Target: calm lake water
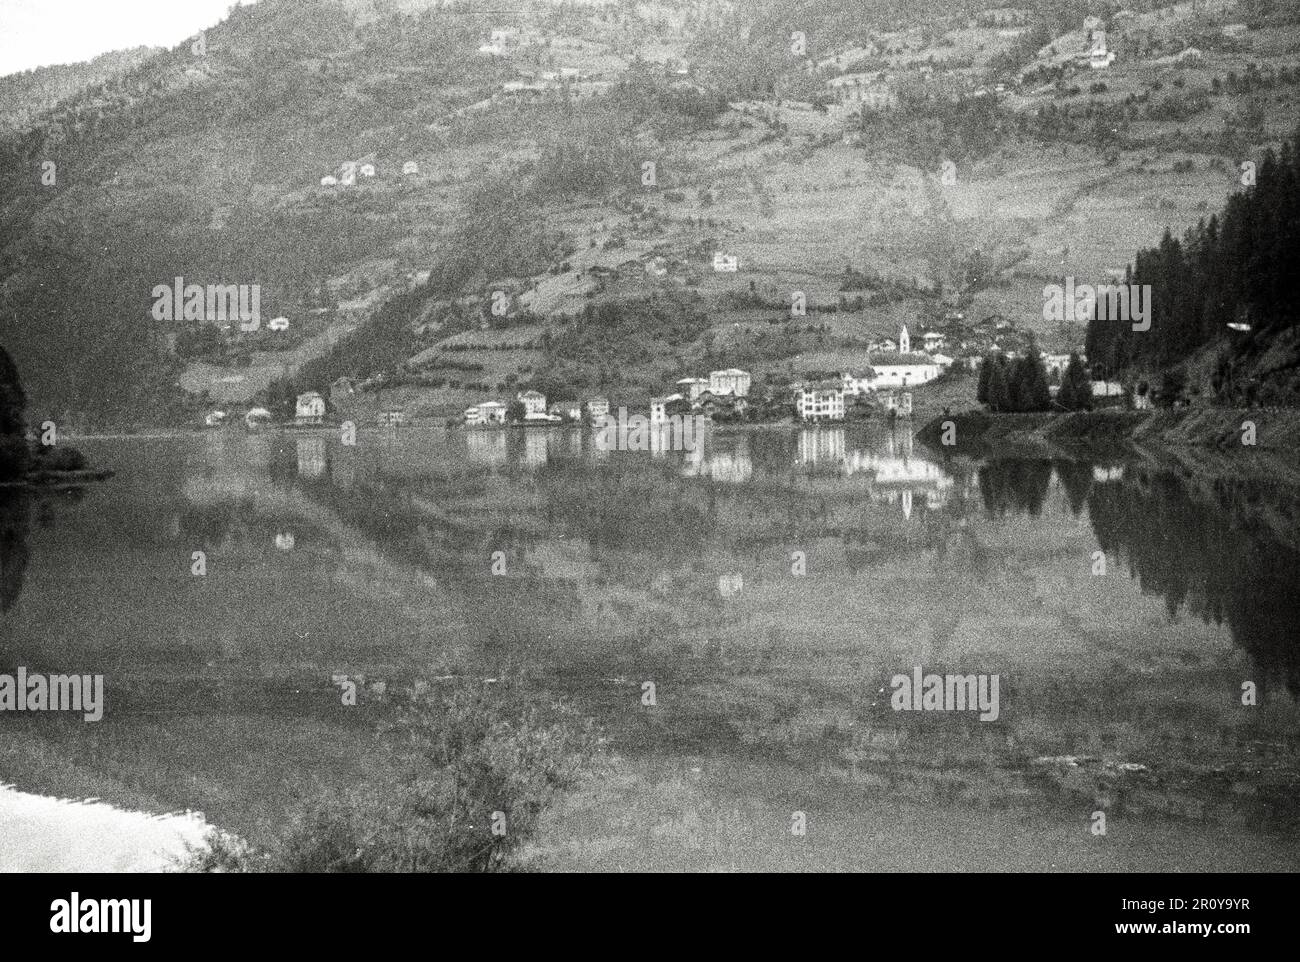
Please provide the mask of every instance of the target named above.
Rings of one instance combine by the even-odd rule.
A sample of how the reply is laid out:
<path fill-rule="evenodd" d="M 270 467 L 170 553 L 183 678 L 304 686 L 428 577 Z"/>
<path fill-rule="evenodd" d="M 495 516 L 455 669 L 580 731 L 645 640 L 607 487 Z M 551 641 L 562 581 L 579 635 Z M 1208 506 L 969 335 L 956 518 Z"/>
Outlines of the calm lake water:
<path fill-rule="evenodd" d="M 1300 668 L 1300 554 L 1284 526 L 1297 493 L 1276 487 L 1193 480 L 1150 461 L 950 460 L 882 427 L 713 432 L 698 451 L 600 452 L 580 431 L 363 433 L 347 448 L 334 432 L 78 440 L 93 462 L 118 474 L 77 494 L 7 495 L 0 510 L 0 668 L 104 673 L 109 708 L 97 725 L 51 715 L 0 716 L 0 779 L 28 792 L 102 797 L 144 811 L 201 810 L 212 823 L 258 839 L 273 831 L 289 804 L 383 764 L 369 709 L 417 679 L 436 684 L 512 683 L 539 699 L 564 698 L 605 728 L 617 771 L 556 809 L 535 847 L 558 868 L 926 868 L 1293 869 L 1300 866 L 1297 811 Z M 970 711 L 894 711 L 890 679 L 915 671 L 999 676 L 999 717 L 989 722 Z M 361 705 L 343 707 L 332 675 L 361 677 Z M 791 834 L 793 812 L 806 813 L 807 836 Z M 206 575 L 192 573 L 194 552 L 204 552 Z"/>

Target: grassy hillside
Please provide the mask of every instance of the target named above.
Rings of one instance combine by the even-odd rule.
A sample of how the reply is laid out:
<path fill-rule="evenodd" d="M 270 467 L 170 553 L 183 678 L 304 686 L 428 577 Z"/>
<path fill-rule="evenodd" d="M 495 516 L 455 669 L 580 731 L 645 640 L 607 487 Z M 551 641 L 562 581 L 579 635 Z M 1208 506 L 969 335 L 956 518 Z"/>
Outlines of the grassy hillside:
<path fill-rule="evenodd" d="M 1110 14 L 1103 4 L 1033 1 L 1008 25 L 970 3 L 934 7 L 909 0 L 871 4 L 674 2 L 573 7 L 523 2 L 485 12 L 414 1 L 261 0 L 208 32 L 202 57 L 187 42 L 70 99 L 0 140 L 0 162 L 17 175 L 0 203 L 0 334 L 25 373 L 35 414 L 59 417 L 71 428 L 194 421 L 208 404 L 274 399 L 348 375 L 421 413 L 440 415 L 543 375 L 577 388 L 638 396 L 710 363 L 738 363 L 763 376 L 789 376 L 807 351 L 852 358 L 870 339 L 960 314 L 968 325 L 997 317 L 1037 333 L 1046 351 L 1080 346 L 1083 328 L 1041 320 L 1041 288 L 1068 275 L 1101 282 L 1168 229 L 1180 234 L 1237 189 L 1238 164 L 1277 143 L 1294 119 L 1300 30 L 1285 4 L 1135 5 L 1131 24 L 1107 23 L 1118 58 L 1107 70 L 1075 72 L 1061 62 L 1085 16 Z M 151 317 L 152 289 L 179 276 L 195 284 L 260 284 L 262 318 L 290 317 L 288 332 L 222 333 Z M 838 101 L 830 82 L 856 71 L 889 89 L 892 106 L 862 109 Z M 376 168 L 350 185 L 321 186 L 351 166 Z M 737 257 L 737 273 L 714 272 L 715 252 Z M 1195 42 L 1201 60 L 1161 63 Z M 807 316 L 790 315 L 795 291 L 806 296 Z M 41 183 L 45 161 L 56 163 L 57 182 Z"/>

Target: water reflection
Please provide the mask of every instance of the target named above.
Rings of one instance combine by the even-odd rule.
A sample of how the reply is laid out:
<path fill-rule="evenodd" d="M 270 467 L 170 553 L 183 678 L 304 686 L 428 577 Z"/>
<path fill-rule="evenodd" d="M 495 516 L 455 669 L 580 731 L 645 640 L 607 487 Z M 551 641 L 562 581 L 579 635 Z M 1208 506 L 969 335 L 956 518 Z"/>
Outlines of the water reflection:
<path fill-rule="evenodd" d="M 599 451 L 583 430 L 362 432 L 350 447 L 332 434 L 227 435 L 100 443 L 91 456 L 120 473 L 78 505 L 57 504 L 74 522 L 32 531 L 22 499 L 0 502 L 0 605 L 12 609 L 30 553 L 34 570 L 10 624 L 32 646 L 57 637 L 71 663 L 114 666 L 120 686 L 163 673 L 209 681 L 222 670 L 272 679 L 299 669 L 324 678 L 350 664 L 378 672 L 494 677 L 518 671 L 577 698 L 611 727 L 630 724 L 623 693 L 605 679 L 663 677 L 685 711 L 633 736 L 647 752 L 679 759 L 686 744 L 738 758 L 754 748 L 802 760 L 822 755 L 879 791 L 946 804 L 963 792 L 980 805 L 1021 804 L 1046 781 L 1025 775 L 1025 755 L 1115 754 L 1175 744 L 1251 762 L 1230 733 L 1244 722 L 1228 688 L 1245 678 L 1297 692 L 1297 539 L 1274 522 L 1300 514 L 1297 492 L 1194 481 L 1150 466 L 1039 458 L 973 462 L 914 447 L 908 434 L 845 427 L 788 430 L 714 431 L 696 451 Z M 898 718 L 877 703 L 878 672 L 915 664 L 1006 672 L 1008 708 L 1001 727 Z M 1089 556 L 1099 548 L 1111 556 L 1111 577 L 1090 577 Z M 189 577 L 190 551 L 207 551 L 208 577 Z M 146 682 L 138 698 L 184 700 Z M 1205 621 L 1171 624 L 1164 612 L 1190 612 Z"/>
<path fill-rule="evenodd" d="M 14 606 L 22 590 L 29 559 L 28 536 L 30 528 L 31 500 L 27 492 L 19 490 L 0 491 L 0 611 L 7 612 Z M 46 526 L 44 512 L 41 526 Z"/>
<path fill-rule="evenodd" d="M 1260 498 L 1260 492 L 1246 483 L 1223 479 L 1202 487 L 1171 472 L 1130 465 L 1121 482 L 1093 485 L 1086 503 L 1098 543 L 1104 551 L 1125 556 L 1144 593 L 1162 595 L 1171 616 L 1184 608 L 1208 622 L 1228 624 L 1235 642 L 1250 653 L 1261 673 L 1260 688 L 1270 677 L 1281 677 L 1292 696 L 1300 696 L 1300 604 L 1295 589 L 1300 583 L 1300 553 L 1273 528 L 1273 518 L 1293 516 L 1295 492 L 1287 511 L 1277 515 L 1279 505 Z"/>

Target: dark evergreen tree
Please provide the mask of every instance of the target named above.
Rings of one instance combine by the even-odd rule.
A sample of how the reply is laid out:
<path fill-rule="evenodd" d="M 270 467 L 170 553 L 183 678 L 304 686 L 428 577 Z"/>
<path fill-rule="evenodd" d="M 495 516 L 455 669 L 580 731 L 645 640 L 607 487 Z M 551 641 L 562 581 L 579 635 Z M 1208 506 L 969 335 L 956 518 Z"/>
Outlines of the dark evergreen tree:
<path fill-rule="evenodd" d="M 0 345 L 0 480 L 11 480 L 25 476 L 29 461 L 29 452 L 26 437 L 26 396 L 19 377 L 17 367 L 7 349 Z"/>
<path fill-rule="evenodd" d="M 998 412 L 1007 412 L 1012 410 L 1012 402 L 1008 380 L 1008 367 L 1003 356 L 999 355 L 992 359 L 989 378 L 988 393 L 988 405 L 991 411 Z"/>
<path fill-rule="evenodd" d="M 1278 154 L 1268 150 L 1258 168 L 1256 182 L 1230 197 L 1222 213 L 1195 225 L 1179 240 L 1167 232 L 1156 247 L 1139 251 L 1124 280 L 1127 284 L 1151 286 L 1151 329 L 1135 332 L 1128 321 L 1096 317 L 1089 322 L 1085 349 L 1090 361 L 1109 375 L 1130 368 L 1166 369 L 1218 340 L 1232 336 L 1229 346 L 1237 358 L 1261 355 L 1283 332 L 1300 324 L 1300 310 L 1289 289 L 1296 253 L 1300 248 L 1300 127 Z M 1234 379 L 1218 379 L 1220 393 L 1234 391 Z M 1228 331 L 1228 323 L 1249 325 L 1248 332 Z"/>
<path fill-rule="evenodd" d="M 985 355 L 981 361 L 978 374 L 977 393 L 977 401 L 980 403 L 988 403 L 989 397 L 989 382 L 991 369 L 994 362 L 992 355 Z"/>
<path fill-rule="evenodd" d="M 1056 398 L 1058 406 L 1070 411 L 1090 409 L 1092 403 L 1091 382 L 1077 353 L 1071 353 L 1068 363 L 1062 375 L 1061 385 Z"/>
<path fill-rule="evenodd" d="M 26 437 L 25 413 L 27 400 L 21 382 L 16 365 L 7 349 L 0 345 L 0 436 L 9 437 Z"/>
<path fill-rule="evenodd" d="M 1017 361 L 1017 374 L 1015 378 L 1015 397 L 1018 411 L 1035 412 L 1050 410 L 1051 398 L 1045 364 L 1031 335 L 1026 354 Z"/>

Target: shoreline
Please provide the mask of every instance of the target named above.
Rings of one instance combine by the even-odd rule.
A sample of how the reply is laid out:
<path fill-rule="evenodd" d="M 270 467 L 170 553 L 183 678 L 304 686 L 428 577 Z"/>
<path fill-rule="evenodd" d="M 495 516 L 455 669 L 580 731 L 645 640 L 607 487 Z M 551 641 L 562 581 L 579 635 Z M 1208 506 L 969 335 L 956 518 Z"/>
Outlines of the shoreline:
<path fill-rule="evenodd" d="M 1300 445 L 1300 409 L 1278 408 L 1239 409 L 1221 408 L 1184 408 L 1168 410 L 1142 411 L 1110 410 L 1084 412 L 994 413 L 974 409 L 933 418 L 916 432 L 918 439 L 939 452 L 978 456 L 997 454 L 1063 455 L 1090 453 L 1104 456 L 1162 448 L 1216 452 L 1222 455 L 1266 455 L 1300 465 L 1295 455 Z M 955 443 L 943 444 L 944 422 L 952 422 L 956 433 Z"/>

